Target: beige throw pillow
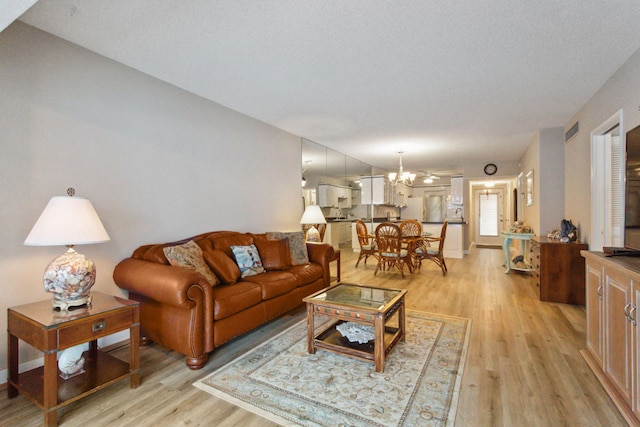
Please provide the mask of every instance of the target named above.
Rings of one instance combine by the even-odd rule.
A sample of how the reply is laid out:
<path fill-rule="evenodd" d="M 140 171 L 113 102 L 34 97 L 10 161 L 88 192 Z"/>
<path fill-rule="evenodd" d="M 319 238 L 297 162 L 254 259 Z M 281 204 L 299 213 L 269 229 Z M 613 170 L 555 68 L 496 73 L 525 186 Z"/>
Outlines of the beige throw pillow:
<path fill-rule="evenodd" d="M 202 249 L 192 240 L 184 244 L 165 247 L 163 251 L 167 259 L 171 265 L 195 270 L 197 272 L 203 275 L 212 287 L 220 283 L 216 275 L 212 272 L 204 261 Z"/>

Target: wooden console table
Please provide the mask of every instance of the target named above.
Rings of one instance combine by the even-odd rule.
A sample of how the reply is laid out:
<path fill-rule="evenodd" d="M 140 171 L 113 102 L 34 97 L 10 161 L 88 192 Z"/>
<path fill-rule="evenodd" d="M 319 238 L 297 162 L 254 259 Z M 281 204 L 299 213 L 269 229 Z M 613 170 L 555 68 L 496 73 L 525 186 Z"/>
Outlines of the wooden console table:
<path fill-rule="evenodd" d="M 506 232 L 501 232 L 503 249 L 505 258 L 505 262 L 504 266 L 506 267 L 505 274 L 510 273 L 511 270 L 515 270 L 528 272 L 532 270 L 530 266 L 524 268 L 515 266 L 511 260 L 510 248 L 512 240 L 520 240 L 521 244 L 521 248 L 520 253 L 523 257 L 523 261 L 524 261 L 526 254 L 525 250 L 527 241 L 531 239 L 535 234 L 533 233 L 520 233 Z"/>
<path fill-rule="evenodd" d="M 90 306 L 73 309 L 69 311 L 57 311 L 53 309 L 51 299 L 45 301 L 8 308 L 8 344 L 9 374 L 7 392 L 10 399 L 21 393 L 31 400 L 44 411 L 44 425 L 49 426 L 57 426 L 57 409 L 126 378 L 130 378 L 130 388 L 136 388 L 139 384 L 139 303 L 125 299 L 96 292 L 91 292 L 92 302 Z M 90 348 L 85 354 L 84 373 L 64 380 L 58 377 L 57 352 L 87 342 Z M 128 363 L 99 350 L 97 346 L 97 339 L 126 329 L 130 329 L 130 359 Z M 19 374 L 19 338 L 44 353 L 44 366 Z"/>

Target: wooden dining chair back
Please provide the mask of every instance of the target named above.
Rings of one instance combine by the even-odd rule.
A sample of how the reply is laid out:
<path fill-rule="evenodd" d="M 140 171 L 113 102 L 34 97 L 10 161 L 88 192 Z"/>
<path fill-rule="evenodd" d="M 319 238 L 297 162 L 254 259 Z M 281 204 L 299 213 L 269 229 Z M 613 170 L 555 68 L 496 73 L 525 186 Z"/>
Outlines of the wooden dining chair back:
<path fill-rule="evenodd" d="M 400 228 L 402 236 L 422 236 L 422 226 L 420 222 L 416 220 L 410 219 L 408 220 L 403 220 L 400 224 Z"/>
<path fill-rule="evenodd" d="M 378 263 L 374 275 L 381 269 L 384 271 L 395 267 L 399 269 L 404 279 L 404 266 L 407 265 L 411 273 L 412 268 L 409 250 L 402 247 L 402 237 L 400 227 L 392 223 L 386 222 L 381 224 L 377 227 L 375 232 L 377 248 Z"/>
<path fill-rule="evenodd" d="M 376 253 L 377 249 L 375 242 L 375 236 L 370 234 L 367 228 L 365 223 L 361 220 L 356 220 L 356 231 L 360 249 L 359 257 L 356 263 L 356 269 L 359 263 L 363 258 L 365 266 L 369 256 L 377 257 Z"/>
<path fill-rule="evenodd" d="M 437 264 L 441 269 L 444 276 L 448 271 L 443 253 L 447 227 L 448 223 L 446 220 L 442 225 L 440 237 L 434 237 L 426 236 L 421 238 L 415 250 L 416 267 L 419 271 L 423 260 L 430 260 Z"/>

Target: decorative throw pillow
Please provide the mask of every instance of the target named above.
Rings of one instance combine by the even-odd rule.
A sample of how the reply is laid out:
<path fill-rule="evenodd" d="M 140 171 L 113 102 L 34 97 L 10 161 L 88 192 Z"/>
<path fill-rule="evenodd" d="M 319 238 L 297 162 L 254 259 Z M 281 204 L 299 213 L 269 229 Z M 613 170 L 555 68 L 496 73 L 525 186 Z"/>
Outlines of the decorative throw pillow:
<path fill-rule="evenodd" d="M 291 266 L 291 259 L 287 239 L 275 240 L 266 240 L 256 239 L 255 243 L 262 261 L 264 267 L 267 271 L 276 270 L 281 270 Z"/>
<path fill-rule="evenodd" d="M 195 270 L 197 272 L 203 275 L 212 287 L 220 283 L 218 279 L 209 268 L 205 262 L 203 257 L 203 253 L 200 247 L 192 240 L 181 245 L 171 246 L 163 248 L 165 256 L 171 265 Z"/>
<path fill-rule="evenodd" d="M 308 254 L 303 231 L 297 232 L 267 232 L 267 239 L 272 240 L 287 239 L 289 247 L 291 260 L 291 265 L 301 265 L 309 262 Z"/>
<path fill-rule="evenodd" d="M 265 271 L 256 246 L 252 244 L 248 246 L 230 246 L 235 258 L 238 266 L 241 272 L 241 277 L 246 277 L 264 273 Z"/>
<path fill-rule="evenodd" d="M 240 278 L 241 273 L 235 261 L 223 251 L 218 249 L 211 250 L 207 250 L 204 254 L 205 260 L 209 267 L 224 284 L 233 284 Z"/>

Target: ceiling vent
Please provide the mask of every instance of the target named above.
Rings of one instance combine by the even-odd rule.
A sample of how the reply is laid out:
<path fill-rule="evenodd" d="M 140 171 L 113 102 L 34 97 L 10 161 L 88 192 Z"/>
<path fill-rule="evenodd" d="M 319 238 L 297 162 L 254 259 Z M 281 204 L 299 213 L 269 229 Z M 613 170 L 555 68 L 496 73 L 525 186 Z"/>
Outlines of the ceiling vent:
<path fill-rule="evenodd" d="M 576 122 L 565 134 L 565 142 L 567 142 L 571 139 L 578 133 L 579 129 L 579 122 Z"/>

